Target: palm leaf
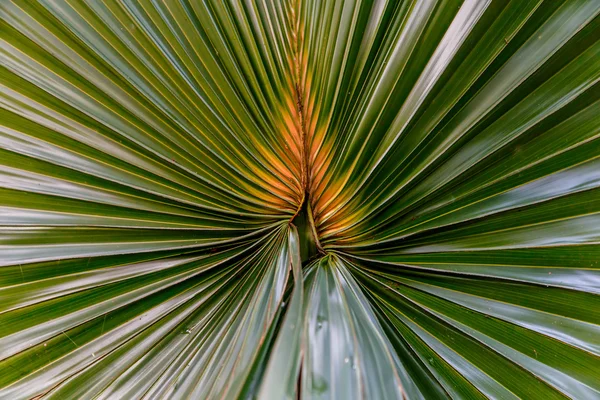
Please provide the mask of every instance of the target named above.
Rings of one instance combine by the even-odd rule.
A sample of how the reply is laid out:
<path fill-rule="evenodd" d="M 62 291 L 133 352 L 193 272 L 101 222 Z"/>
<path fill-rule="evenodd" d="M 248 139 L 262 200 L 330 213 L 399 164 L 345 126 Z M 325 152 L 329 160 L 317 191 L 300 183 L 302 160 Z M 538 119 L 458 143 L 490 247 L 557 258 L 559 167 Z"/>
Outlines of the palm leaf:
<path fill-rule="evenodd" d="M 600 397 L 600 162 L 600 2 L 589 0 L 236 1 L 70 0 L 0 2 L 0 398 L 267 398 L 469 398 L 557 398 L 594 399 Z"/>

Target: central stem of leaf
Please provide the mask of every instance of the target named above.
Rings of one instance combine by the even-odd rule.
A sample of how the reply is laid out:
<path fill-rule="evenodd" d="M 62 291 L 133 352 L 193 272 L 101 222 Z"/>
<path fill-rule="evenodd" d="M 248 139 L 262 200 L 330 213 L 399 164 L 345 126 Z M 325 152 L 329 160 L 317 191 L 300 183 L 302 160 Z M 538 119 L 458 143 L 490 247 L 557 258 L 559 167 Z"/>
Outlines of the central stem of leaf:
<path fill-rule="evenodd" d="M 320 253 L 324 253 L 319 241 L 310 204 L 310 170 L 307 134 L 305 127 L 304 102 L 302 91 L 297 83 L 295 87 L 296 102 L 302 143 L 301 156 L 301 179 L 303 194 L 302 199 L 302 203 L 292 221 L 297 226 L 300 238 L 300 246 L 302 261 L 305 261 L 314 257 Z"/>
<path fill-rule="evenodd" d="M 320 254 L 326 254 L 320 244 L 312 212 L 310 199 L 311 175 L 309 136 L 306 128 L 305 97 L 303 82 L 303 68 L 301 47 L 302 37 L 300 15 L 300 2 L 296 1 L 293 6 L 292 12 L 294 29 L 293 34 L 293 42 L 294 86 L 293 86 L 296 108 L 297 125 L 300 131 L 301 148 L 300 149 L 301 156 L 300 161 L 302 196 L 302 203 L 291 221 L 298 229 L 300 244 L 301 257 L 303 262 L 312 258 Z"/>
<path fill-rule="evenodd" d="M 313 258 L 320 254 L 324 254 L 325 252 L 321 246 L 318 238 L 310 204 L 308 199 L 308 195 L 305 195 L 303 203 L 298 212 L 291 221 L 297 228 L 299 237 L 301 260 L 304 262 Z"/>
<path fill-rule="evenodd" d="M 305 194 L 303 198 L 308 198 L 310 183 L 309 158 L 309 150 L 308 139 L 306 129 L 306 124 L 304 112 L 304 97 L 301 89 L 297 81 L 295 88 L 295 93 L 297 110 L 299 121 L 301 141 L 302 145 L 301 150 L 301 177 L 303 190 Z"/>

